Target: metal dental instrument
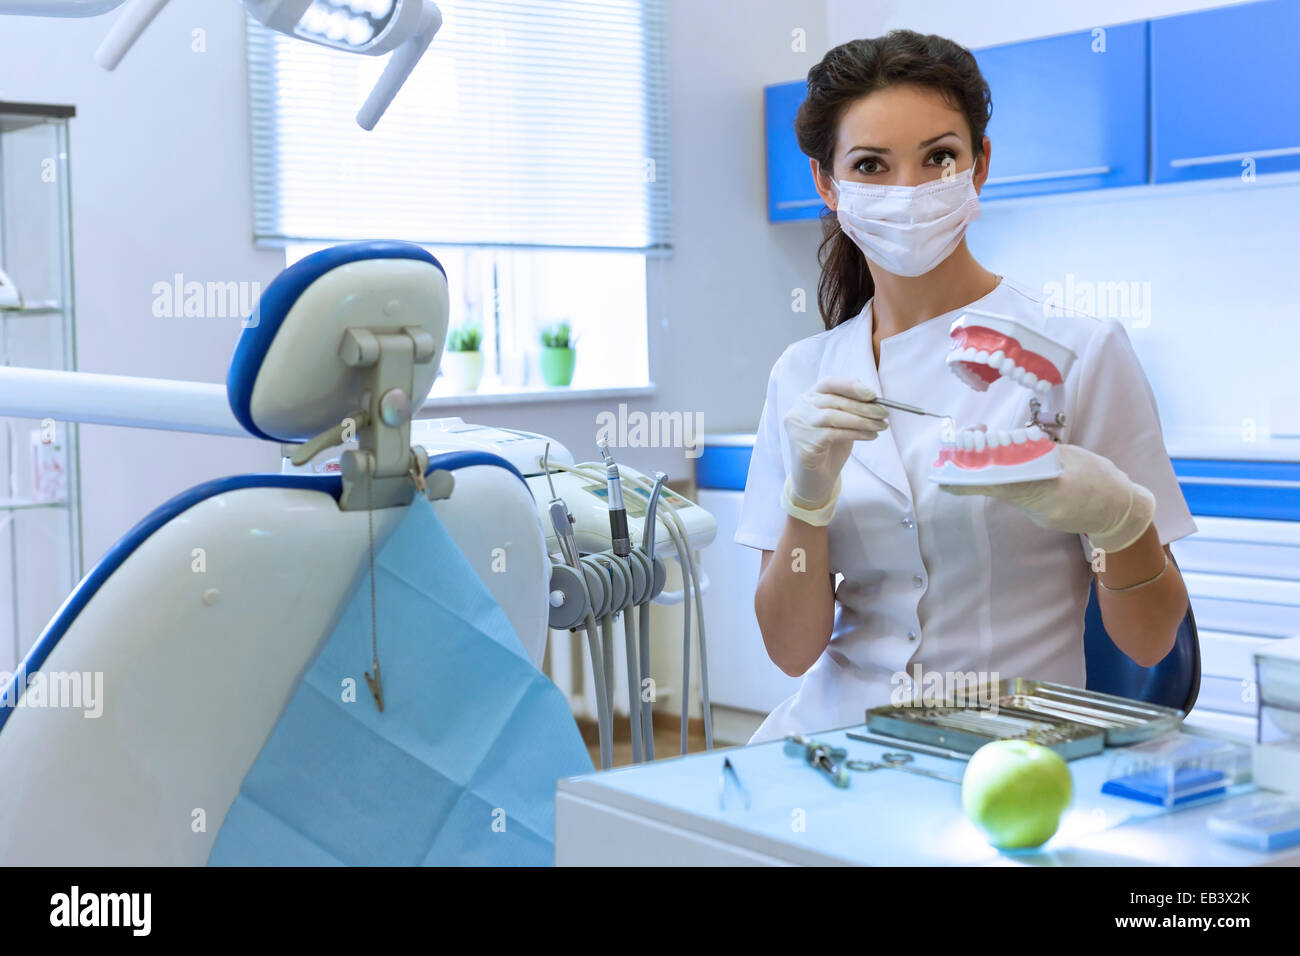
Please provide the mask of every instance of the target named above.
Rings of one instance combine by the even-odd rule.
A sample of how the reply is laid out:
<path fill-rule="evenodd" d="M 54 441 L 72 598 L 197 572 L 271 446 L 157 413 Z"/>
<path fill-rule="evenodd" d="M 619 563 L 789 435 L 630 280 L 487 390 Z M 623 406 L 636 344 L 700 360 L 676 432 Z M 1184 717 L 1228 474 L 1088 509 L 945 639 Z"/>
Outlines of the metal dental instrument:
<path fill-rule="evenodd" d="M 851 739 L 919 753 L 964 762 L 969 761 L 971 754 L 922 743 L 906 741 L 881 735 L 865 733 L 847 732 L 846 736 Z"/>
<path fill-rule="evenodd" d="M 749 810 L 752 802 L 749 790 L 744 785 L 728 756 L 724 758 L 721 774 L 719 796 L 720 809 L 725 810 L 726 804 L 727 782 L 731 780 L 743 799 L 745 809 Z"/>
<path fill-rule="evenodd" d="M 835 760 L 842 760 L 847 757 L 847 749 L 842 747 L 836 747 L 799 734 L 795 734 L 785 737 L 784 752 L 788 755 L 795 755 L 813 748 L 820 748 L 830 757 Z"/>
<path fill-rule="evenodd" d="M 625 558 L 632 552 L 626 511 L 618 469 L 609 451 L 608 440 L 600 444 L 606 471 L 608 508 L 611 533 L 611 549 L 616 557 Z M 640 668 L 637 661 L 638 649 L 633 629 L 626 625 L 631 622 L 625 618 L 625 647 L 629 700 L 629 715 L 634 763 L 643 762 L 642 720 L 638 679 Z M 613 652 L 612 634 L 604 640 L 608 683 L 612 687 Z"/>
<path fill-rule="evenodd" d="M 606 470 L 608 503 L 611 531 L 611 548 L 616 556 L 625 557 L 631 552 L 631 548 L 626 511 L 618 469 L 609 451 L 608 442 L 604 441 L 600 447 Z"/>
<path fill-rule="evenodd" d="M 810 766 L 826 775 L 831 783 L 838 788 L 847 788 L 850 783 L 849 773 L 836 761 L 842 759 L 848 752 L 842 748 L 836 748 L 795 734 L 786 738 L 783 750 L 787 756 L 802 756 Z"/>
<path fill-rule="evenodd" d="M 885 407 L 914 414 L 945 419 L 951 418 L 952 416 L 929 412 L 917 406 L 912 405 L 884 398 L 878 396 L 871 402 Z"/>
<path fill-rule="evenodd" d="M 869 772 L 879 769 L 891 769 L 898 770 L 951 783 L 962 784 L 962 779 L 945 775 L 922 768 L 910 766 L 915 757 L 910 753 L 890 752 L 883 755 L 880 762 L 876 762 L 860 760 L 849 760 L 844 765 L 848 770 Z"/>
<path fill-rule="evenodd" d="M 1052 420 L 1041 420 L 1040 415 L 1042 408 L 1042 402 L 1037 397 L 1029 399 L 1031 418 L 1023 427 L 1037 426 L 1049 435 L 1055 443 L 1061 440 L 1059 432 L 1066 424 L 1066 417 L 1064 412 L 1057 412 Z"/>

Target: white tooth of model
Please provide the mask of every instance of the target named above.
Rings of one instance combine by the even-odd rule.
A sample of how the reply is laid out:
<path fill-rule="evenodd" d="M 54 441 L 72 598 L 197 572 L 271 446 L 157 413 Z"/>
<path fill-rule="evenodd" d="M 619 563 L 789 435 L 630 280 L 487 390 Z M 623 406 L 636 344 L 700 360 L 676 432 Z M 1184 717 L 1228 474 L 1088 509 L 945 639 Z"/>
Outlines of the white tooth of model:
<path fill-rule="evenodd" d="M 1021 428 L 1011 431 L 1011 438 L 1013 443 L 1018 444 L 1025 444 L 1028 440 L 1026 429 Z"/>
<path fill-rule="evenodd" d="M 1029 440 L 1034 441 L 1040 440 L 1046 437 L 1046 433 L 1037 425 L 1032 425 L 1027 428 L 1026 431 Z"/>
<path fill-rule="evenodd" d="M 1009 357 L 1005 357 L 1000 366 L 1000 370 L 1004 376 L 1009 376 L 1016 367 L 1014 360 Z"/>
<path fill-rule="evenodd" d="M 979 350 L 974 358 L 981 364 L 989 365 L 989 353 L 985 350 Z"/>
<path fill-rule="evenodd" d="M 971 433 L 973 450 L 977 451 L 981 451 L 985 450 L 986 444 L 986 433 L 979 431 L 975 431 Z"/>
<path fill-rule="evenodd" d="M 988 364 L 992 367 L 997 368 L 1001 368 L 1003 361 L 1006 357 L 1004 352 L 1000 349 L 989 355 Z"/>
<path fill-rule="evenodd" d="M 1007 431 L 1000 431 L 997 433 L 998 437 L 998 443 L 999 447 L 1008 446 L 1012 443 L 1010 433 Z"/>
<path fill-rule="evenodd" d="M 1041 395 L 1045 395 L 1051 388 L 1051 383 L 1045 379 L 1040 379 L 1034 387 L 1036 392 Z"/>
<path fill-rule="evenodd" d="M 1031 372 L 1025 372 L 1019 383 L 1024 387 L 1030 389 L 1034 389 L 1039 380 L 1035 374 Z"/>

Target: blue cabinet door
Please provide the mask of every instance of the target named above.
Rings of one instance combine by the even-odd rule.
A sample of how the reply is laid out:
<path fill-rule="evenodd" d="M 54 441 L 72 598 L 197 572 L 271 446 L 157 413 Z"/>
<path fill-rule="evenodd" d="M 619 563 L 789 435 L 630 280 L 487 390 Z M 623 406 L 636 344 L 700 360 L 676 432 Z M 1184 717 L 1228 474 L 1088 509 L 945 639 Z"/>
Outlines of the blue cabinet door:
<path fill-rule="evenodd" d="M 806 82 L 801 80 L 765 87 L 764 94 L 767 168 L 768 218 L 773 222 L 817 218 L 824 206 L 815 188 L 807 157 L 799 149 L 794 129 L 795 116 L 806 95 Z"/>
<path fill-rule="evenodd" d="M 1148 170 L 1147 24 L 1142 22 L 1023 42 L 972 51 L 991 90 L 993 113 L 987 132 L 991 142 L 991 175 L 982 192 L 982 199 L 1074 191 L 1146 183 Z"/>
<path fill-rule="evenodd" d="M 1238 176 L 1248 167 L 1259 173 L 1300 169 L 1300 2 L 1296 0 L 1267 0 L 1153 21 L 1151 43 L 1154 181 L 1159 183 Z"/>

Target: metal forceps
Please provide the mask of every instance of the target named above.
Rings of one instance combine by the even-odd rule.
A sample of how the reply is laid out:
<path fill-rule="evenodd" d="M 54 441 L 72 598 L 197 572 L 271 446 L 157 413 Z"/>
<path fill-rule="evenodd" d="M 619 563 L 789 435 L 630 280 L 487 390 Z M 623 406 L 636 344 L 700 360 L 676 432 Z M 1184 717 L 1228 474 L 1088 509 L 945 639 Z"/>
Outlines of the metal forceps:
<path fill-rule="evenodd" d="M 952 777 L 937 772 L 922 768 L 910 766 L 914 759 L 913 754 L 898 752 L 887 752 L 881 758 L 880 762 L 857 760 L 848 760 L 844 766 L 853 771 L 867 772 L 879 769 L 893 769 L 957 784 L 962 784 L 961 778 Z"/>
<path fill-rule="evenodd" d="M 840 762 L 847 756 L 847 749 L 836 747 L 799 735 L 790 735 L 784 740 L 783 751 L 788 756 L 800 756 L 812 767 L 825 775 L 835 787 L 844 788 L 849 786 L 850 777 Z"/>

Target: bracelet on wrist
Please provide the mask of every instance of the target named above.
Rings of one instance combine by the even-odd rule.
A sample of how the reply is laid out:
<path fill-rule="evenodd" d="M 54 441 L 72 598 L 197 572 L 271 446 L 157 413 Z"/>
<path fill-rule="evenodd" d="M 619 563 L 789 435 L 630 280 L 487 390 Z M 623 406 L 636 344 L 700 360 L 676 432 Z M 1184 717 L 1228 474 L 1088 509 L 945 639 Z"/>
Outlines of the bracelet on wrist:
<path fill-rule="evenodd" d="M 1097 582 L 1100 587 L 1108 592 L 1117 593 L 1137 590 L 1153 583 L 1160 579 L 1166 572 L 1170 563 L 1168 555 L 1164 554 L 1164 563 L 1160 571 L 1152 577 L 1146 580 L 1131 585 L 1120 587 L 1112 587 L 1105 584 L 1098 577 Z"/>

